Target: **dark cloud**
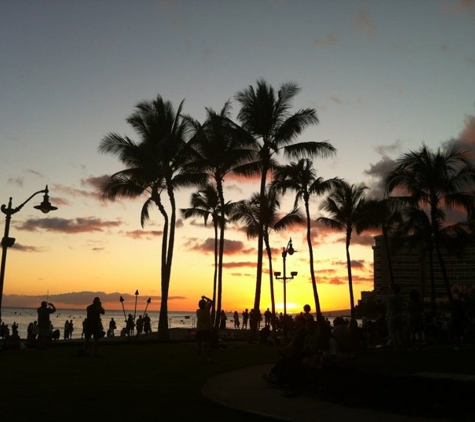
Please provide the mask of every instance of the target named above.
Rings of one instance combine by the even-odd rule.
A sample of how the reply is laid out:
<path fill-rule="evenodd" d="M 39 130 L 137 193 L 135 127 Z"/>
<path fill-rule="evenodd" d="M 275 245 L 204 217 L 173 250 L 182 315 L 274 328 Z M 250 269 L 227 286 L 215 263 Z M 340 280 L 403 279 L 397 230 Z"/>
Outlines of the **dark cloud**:
<path fill-rule="evenodd" d="M 383 156 L 380 161 L 374 164 L 370 164 L 370 168 L 364 171 L 364 175 L 370 176 L 371 180 L 368 184 L 367 196 L 373 198 L 381 198 L 384 196 L 385 188 L 385 184 L 384 182 L 386 175 L 396 167 L 396 161 L 388 156 Z"/>
<path fill-rule="evenodd" d="M 7 181 L 8 184 L 12 184 L 21 187 L 23 187 L 24 182 L 24 178 L 22 177 L 18 177 L 14 178 L 9 178 Z"/>
<path fill-rule="evenodd" d="M 163 231 L 158 231 L 150 230 L 152 231 L 142 230 L 133 230 L 135 231 L 130 231 L 126 232 L 126 236 L 130 237 L 134 239 L 144 239 L 151 240 L 156 237 L 159 237 L 163 235 Z"/>
<path fill-rule="evenodd" d="M 224 268 L 241 268 L 250 267 L 254 268 L 256 267 L 256 263 L 254 262 L 227 262 L 223 263 L 223 265 Z"/>
<path fill-rule="evenodd" d="M 23 230 L 33 232 L 42 229 L 46 231 L 68 233 L 100 232 L 102 232 L 107 229 L 118 227 L 122 224 L 120 221 L 104 221 L 98 218 L 88 217 L 84 218 L 69 219 L 57 218 L 29 219 L 17 226 L 17 230 Z"/>
<path fill-rule="evenodd" d="M 23 245 L 16 242 L 15 243 L 12 248 L 13 250 L 23 252 L 44 252 L 45 250 L 46 249 L 36 247 L 34 246 Z"/>
<path fill-rule="evenodd" d="M 364 269 L 365 267 L 365 261 L 363 260 L 351 260 L 351 263 L 352 269 Z"/>
<path fill-rule="evenodd" d="M 99 296 L 107 310 L 107 304 L 117 307 L 121 295 L 124 300 L 125 308 L 131 308 L 135 302 L 136 298 L 135 294 L 115 292 L 110 293 L 106 293 L 102 291 L 81 291 L 79 292 L 72 292 L 57 294 L 52 294 L 48 296 L 48 301 L 52 302 L 59 308 L 77 308 L 82 307 L 86 308 L 92 301 L 94 297 Z M 3 306 L 26 307 L 26 308 L 37 307 L 45 299 L 45 295 L 20 295 L 8 294 L 3 296 Z M 153 304 L 161 301 L 161 296 L 143 296 L 138 295 L 138 300 L 141 304 L 150 297 Z M 169 300 L 174 301 L 186 299 L 184 296 L 170 296 Z"/>
<path fill-rule="evenodd" d="M 197 238 L 193 238 L 188 240 L 185 244 L 188 250 L 193 251 L 204 253 L 214 254 L 215 248 L 215 238 L 208 238 L 203 241 Z M 232 255 L 238 253 L 242 253 L 244 244 L 242 241 L 238 241 L 226 239 L 224 241 L 224 250 L 226 255 Z"/>
<path fill-rule="evenodd" d="M 343 285 L 347 283 L 348 282 L 344 279 L 338 278 L 339 277 L 335 277 L 328 280 L 327 279 L 327 284 L 334 285 Z"/>
<path fill-rule="evenodd" d="M 381 234 L 380 231 L 376 231 L 372 234 L 360 235 L 356 235 L 352 236 L 351 243 L 351 245 L 369 246 L 373 246 L 375 242 L 374 241 L 374 235 L 377 235 Z"/>

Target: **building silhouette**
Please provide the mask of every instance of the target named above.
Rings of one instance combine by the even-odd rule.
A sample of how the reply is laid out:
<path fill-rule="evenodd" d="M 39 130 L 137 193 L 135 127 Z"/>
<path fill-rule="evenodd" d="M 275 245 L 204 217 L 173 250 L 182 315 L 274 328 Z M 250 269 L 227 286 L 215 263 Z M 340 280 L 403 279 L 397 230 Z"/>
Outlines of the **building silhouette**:
<path fill-rule="evenodd" d="M 391 265 L 395 283 L 400 285 L 403 293 L 407 295 L 413 288 L 421 292 L 421 297 L 428 301 L 431 297 L 432 287 L 429 252 L 421 247 L 405 245 L 397 247 L 394 242 L 390 242 Z M 441 248 L 449 283 L 452 288 L 457 288 L 461 291 L 467 291 L 475 288 L 475 244 L 471 244 L 462 249 L 452 248 L 454 249 Z M 375 243 L 373 247 L 374 279 L 374 292 L 363 292 L 362 297 L 363 302 L 370 300 L 379 300 L 388 285 L 390 287 L 390 265 L 388 260 L 383 235 L 374 237 Z M 434 249 L 433 262 L 433 279 L 435 296 L 436 300 L 446 300 L 447 295 L 440 264 Z"/>

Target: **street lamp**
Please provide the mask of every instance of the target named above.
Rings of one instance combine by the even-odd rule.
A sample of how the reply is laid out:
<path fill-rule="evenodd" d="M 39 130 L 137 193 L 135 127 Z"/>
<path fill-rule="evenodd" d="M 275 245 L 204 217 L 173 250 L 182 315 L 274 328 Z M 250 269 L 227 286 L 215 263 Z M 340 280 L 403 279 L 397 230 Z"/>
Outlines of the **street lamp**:
<path fill-rule="evenodd" d="M 283 292 L 284 318 L 287 314 L 286 309 L 287 300 L 286 295 L 286 286 L 287 282 L 291 280 L 298 275 L 298 272 L 292 271 L 290 276 L 286 276 L 286 260 L 287 254 L 292 255 L 295 251 L 292 245 L 291 237 L 286 247 L 284 247 L 282 252 L 283 266 L 283 276 L 281 276 L 281 272 L 274 272 L 275 278 L 283 282 Z"/>
<path fill-rule="evenodd" d="M 46 214 L 51 211 L 57 210 L 57 207 L 51 205 L 49 201 L 48 186 L 46 185 L 45 189 L 38 191 L 33 194 L 25 201 L 16 208 L 12 208 L 12 199 L 10 196 L 8 206 L 4 205 L 1 206 L 1 210 L 6 216 L 4 235 L 1 242 L 2 250 L 2 254 L 0 276 L 0 321 L 2 320 L 1 315 L 3 291 L 6 261 L 8 247 L 12 247 L 16 239 L 9 237 L 9 233 L 11 216 L 21 210 L 25 204 L 29 202 L 36 194 L 44 193 L 44 197 L 42 203 L 33 207 L 39 210 Z"/>

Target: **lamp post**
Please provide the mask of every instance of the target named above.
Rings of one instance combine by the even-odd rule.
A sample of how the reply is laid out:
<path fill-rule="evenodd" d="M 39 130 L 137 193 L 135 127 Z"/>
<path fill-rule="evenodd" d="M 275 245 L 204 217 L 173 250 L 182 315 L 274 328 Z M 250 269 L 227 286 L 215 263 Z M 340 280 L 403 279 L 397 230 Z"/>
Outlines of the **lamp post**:
<path fill-rule="evenodd" d="M 43 203 L 33 207 L 39 210 L 46 214 L 51 211 L 57 210 L 57 207 L 51 205 L 49 201 L 48 186 L 46 185 L 45 189 L 36 192 L 21 204 L 13 209 L 12 204 L 12 200 L 11 196 L 7 207 L 4 203 L 1 207 L 1 210 L 6 216 L 4 235 L 1 242 L 2 250 L 0 277 L 0 321 L 2 320 L 1 315 L 3 291 L 6 262 L 7 253 L 8 247 L 12 247 L 16 239 L 9 237 L 9 233 L 11 218 L 12 215 L 20 211 L 26 203 L 28 203 L 36 194 L 44 193 Z"/>
<path fill-rule="evenodd" d="M 286 303 L 287 305 L 286 290 L 286 286 L 287 282 L 291 280 L 298 275 L 298 272 L 292 271 L 290 276 L 286 276 L 286 260 L 287 254 L 292 255 L 295 251 L 293 247 L 291 237 L 286 247 L 284 247 L 282 252 L 283 266 L 283 276 L 281 276 L 281 272 L 274 272 L 274 276 L 279 280 L 283 281 L 283 293 L 284 319 L 287 314 Z"/>

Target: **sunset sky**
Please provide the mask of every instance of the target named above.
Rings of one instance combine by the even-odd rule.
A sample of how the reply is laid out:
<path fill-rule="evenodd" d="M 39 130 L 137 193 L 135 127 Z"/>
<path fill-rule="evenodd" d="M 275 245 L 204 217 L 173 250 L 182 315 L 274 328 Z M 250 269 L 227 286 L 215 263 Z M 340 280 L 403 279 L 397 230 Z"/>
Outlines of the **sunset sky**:
<path fill-rule="evenodd" d="M 239 108 L 232 96 L 263 78 L 275 87 L 292 80 L 303 89 L 295 99 L 294 110 L 310 107 L 317 109 L 320 124 L 305 131 L 299 141 L 329 141 L 339 151 L 334 159 L 315 159 L 318 174 L 326 178 L 339 176 L 352 183 L 365 183 L 374 193 L 390 164 L 402 154 L 426 144 L 435 150 L 446 142 L 461 137 L 475 145 L 475 0 L 358 0 L 300 1 L 296 0 L 80 1 L 3 0 L 0 4 L 0 204 L 6 204 L 12 196 L 14 208 L 48 184 L 52 203 L 59 209 L 45 216 L 32 207 L 43 200 L 39 194 L 13 217 L 9 235 L 17 239 L 14 247 L 8 250 L 3 306 L 35 306 L 48 296 L 58 307 L 85 307 L 99 291 L 107 308 L 120 308 L 119 295 L 123 295 L 131 309 L 138 288 L 140 305 L 152 296 L 151 310 L 160 308 L 159 268 L 162 220 L 157 210 L 143 230 L 139 222 L 143 200 L 104 202 L 97 191 L 98 181 L 123 168 L 117 158 L 97 153 L 100 140 L 111 131 L 139 140 L 125 120 L 139 101 L 151 100 L 159 94 L 177 106 L 184 99 L 184 112 L 202 121 L 207 106 L 219 111 L 230 98 L 235 116 Z M 179 220 L 169 303 L 170 310 L 194 310 L 200 295 L 212 295 L 213 260 L 212 227 L 198 220 Z M 343 235 L 314 225 L 315 266 L 323 312 L 349 308 L 349 301 Z M 253 307 L 257 240 L 248 240 L 240 227 L 230 225 L 226 238 L 223 308 L 230 311 Z M 300 310 L 305 303 L 313 304 L 304 228 L 271 235 L 274 271 L 282 271 L 281 250 L 291 237 L 297 253 L 287 259 L 287 269 L 300 274 L 287 285 L 288 311 Z M 361 291 L 372 290 L 372 232 L 354 238 L 351 246 L 356 301 Z M 259 188 L 256 180 L 240 181 L 231 178 L 225 182 L 227 200 L 246 199 Z M 265 258 L 261 308 L 270 307 L 267 263 Z M 191 190 L 178 194 L 178 208 L 188 208 Z M 282 284 L 276 281 L 277 310 L 282 308 Z M 287 195 L 281 209 L 289 212 L 294 198 Z M 314 219 L 320 215 L 317 201 L 311 205 Z"/>

